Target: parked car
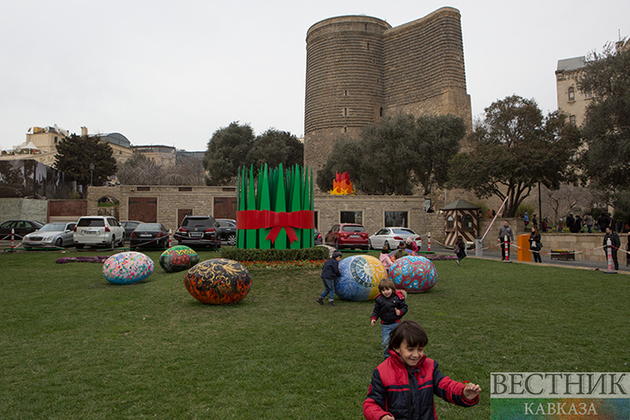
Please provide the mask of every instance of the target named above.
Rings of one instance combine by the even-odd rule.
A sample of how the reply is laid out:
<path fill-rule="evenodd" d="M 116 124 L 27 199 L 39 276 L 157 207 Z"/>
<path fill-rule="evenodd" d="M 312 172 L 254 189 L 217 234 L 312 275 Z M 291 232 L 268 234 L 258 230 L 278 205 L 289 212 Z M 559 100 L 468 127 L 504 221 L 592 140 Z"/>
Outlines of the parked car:
<path fill-rule="evenodd" d="M 370 247 L 373 249 L 382 249 L 384 244 L 387 243 L 389 248 L 393 250 L 396 249 L 401 241 L 406 241 L 409 236 L 416 242 L 418 249 L 421 249 L 422 242 L 420 234 L 419 236 L 412 230 L 406 227 L 385 227 L 369 237 Z"/>
<path fill-rule="evenodd" d="M 215 219 L 219 226 L 217 229 L 217 234 L 219 239 L 228 243 L 228 245 L 234 246 L 236 243 L 236 221 L 232 219 Z"/>
<path fill-rule="evenodd" d="M 316 229 L 314 229 L 314 245 L 322 245 L 322 241 L 323 242 L 321 233 Z"/>
<path fill-rule="evenodd" d="M 216 230 L 219 226 L 213 216 L 185 216 L 179 229 L 175 232 L 174 237 L 178 242 L 178 244 L 187 244 L 213 247 L 217 249 L 221 247 L 221 241 L 218 239 Z"/>
<path fill-rule="evenodd" d="M 29 220 L 9 220 L 0 224 L 0 240 L 11 240 L 10 235 L 13 228 L 14 232 L 14 237 L 17 241 L 21 239 L 28 234 L 36 231 L 44 226 L 44 224 L 37 221 Z"/>
<path fill-rule="evenodd" d="M 362 225 L 358 224 L 339 223 L 332 226 L 325 238 L 325 243 L 338 249 L 345 248 L 349 248 L 353 249 L 358 248 L 366 250 L 369 249 L 369 241 L 368 234 Z"/>
<path fill-rule="evenodd" d="M 117 219 L 111 216 L 83 216 L 78 220 L 74 230 L 73 240 L 77 249 L 82 249 L 85 245 L 92 246 L 104 246 L 112 248 L 116 246 L 124 246 L 124 229 L 120 224 Z"/>
<path fill-rule="evenodd" d="M 132 221 L 128 220 L 126 221 L 121 221 L 120 223 L 124 229 L 124 238 L 127 242 L 128 241 L 130 240 L 131 234 L 135 229 L 135 228 L 143 222 L 139 221 Z"/>
<path fill-rule="evenodd" d="M 131 234 L 130 239 L 130 246 L 131 250 L 135 250 L 137 247 L 154 248 L 168 248 L 168 244 L 169 240 L 168 231 L 161 223 L 140 223 Z"/>
<path fill-rule="evenodd" d="M 53 222 L 45 225 L 35 232 L 30 233 L 25 236 L 22 241 L 22 245 L 26 248 L 43 247 L 51 247 L 49 246 L 61 247 L 74 246 L 73 235 L 76 222 Z"/>

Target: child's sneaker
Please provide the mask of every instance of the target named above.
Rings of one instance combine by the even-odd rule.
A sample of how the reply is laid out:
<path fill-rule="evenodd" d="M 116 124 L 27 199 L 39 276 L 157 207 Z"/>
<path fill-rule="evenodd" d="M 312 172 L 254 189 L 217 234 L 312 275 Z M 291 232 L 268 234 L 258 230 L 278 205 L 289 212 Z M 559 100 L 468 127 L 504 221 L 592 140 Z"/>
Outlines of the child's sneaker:
<path fill-rule="evenodd" d="M 329 301 L 329 306 L 335 306 L 335 305 L 334 301 Z"/>
<path fill-rule="evenodd" d="M 458 260 L 456 260 L 457 265 L 460 266 L 461 266 L 460 261 Z"/>
<path fill-rule="evenodd" d="M 318 297 L 317 299 L 317 303 L 320 303 L 318 304 L 323 305 L 323 299 L 322 297 Z"/>

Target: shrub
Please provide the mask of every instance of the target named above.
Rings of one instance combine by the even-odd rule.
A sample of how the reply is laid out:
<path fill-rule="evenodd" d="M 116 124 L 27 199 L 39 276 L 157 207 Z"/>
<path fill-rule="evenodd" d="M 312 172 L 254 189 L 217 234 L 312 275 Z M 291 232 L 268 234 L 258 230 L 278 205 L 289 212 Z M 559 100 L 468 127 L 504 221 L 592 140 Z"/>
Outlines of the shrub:
<path fill-rule="evenodd" d="M 239 261 L 285 261 L 308 260 L 325 260 L 329 258 L 329 250 L 325 247 L 318 246 L 313 248 L 295 249 L 242 249 L 234 247 L 226 247 L 221 249 L 221 256 L 224 258 Z"/>

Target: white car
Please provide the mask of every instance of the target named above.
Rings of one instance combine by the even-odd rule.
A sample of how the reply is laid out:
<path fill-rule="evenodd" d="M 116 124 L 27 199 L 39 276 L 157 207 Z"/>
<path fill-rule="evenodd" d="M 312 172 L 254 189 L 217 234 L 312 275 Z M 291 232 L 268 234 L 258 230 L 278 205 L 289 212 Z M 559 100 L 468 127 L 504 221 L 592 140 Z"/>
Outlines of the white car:
<path fill-rule="evenodd" d="M 395 250 L 401 241 L 405 241 L 410 236 L 416 243 L 420 251 L 422 243 L 421 237 L 412 230 L 405 227 L 386 227 L 381 229 L 373 235 L 369 237 L 370 247 L 378 250 L 382 249 L 385 243 L 387 243 L 390 250 Z"/>
<path fill-rule="evenodd" d="M 25 248 L 46 247 L 52 247 L 50 246 L 60 247 L 73 246 L 73 232 L 76 222 L 53 222 L 45 225 L 37 231 L 26 235 L 22 240 L 22 244 Z"/>
<path fill-rule="evenodd" d="M 74 230 L 73 240 L 77 249 L 81 249 L 85 246 L 105 246 L 111 248 L 118 246 L 123 246 L 124 242 L 124 229 L 115 217 L 108 216 L 84 216 L 79 219 Z"/>

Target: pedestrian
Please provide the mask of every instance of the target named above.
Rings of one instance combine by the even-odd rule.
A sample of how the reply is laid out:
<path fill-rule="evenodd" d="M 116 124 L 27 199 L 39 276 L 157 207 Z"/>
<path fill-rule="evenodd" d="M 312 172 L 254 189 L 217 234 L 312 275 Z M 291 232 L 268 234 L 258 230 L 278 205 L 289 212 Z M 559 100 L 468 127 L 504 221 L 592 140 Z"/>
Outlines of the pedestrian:
<path fill-rule="evenodd" d="M 435 395 L 450 403 L 465 407 L 471 407 L 478 403 L 481 386 L 471 383 L 466 384 L 452 380 L 439 371 L 437 362 L 425 356 L 424 349 L 428 343 L 428 338 L 424 329 L 416 321 L 403 321 L 393 330 L 388 348 L 390 356 L 374 370 L 367 397 L 363 404 L 363 414 L 366 420 L 422 420 L 437 419 L 433 397 Z"/>
<path fill-rule="evenodd" d="M 405 256 L 409 255 L 409 253 L 406 248 L 406 245 L 404 241 L 400 241 L 397 249 L 394 255 L 396 259 L 399 259 Z"/>
<path fill-rule="evenodd" d="M 510 250 L 510 245 L 512 244 L 514 237 L 513 232 L 509 225 L 509 223 L 506 219 L 503 226 L 499 230 L 498 234 L 497 241 L 503 245 L 501 245 L 502 253 L 502 260 L 509 260 Z"/>
<path fill-rule="evenodd" d="M 460 262 L 467 256 L 466 251 L 466 245 L 464 241 L 462 236 L 458 236 L 458 238 L 457 242 L 455 246 L 455 252 L 457 256 L 457 258 L 456 262 L 458 266 L 461 266 Z"/>
<path fill-rule="evenodd" d="M 564 229 L 564 222 L 562 218 L 560 218 L 558 223 L 558 227 L 557 229 L 559 233 L 563 233 Z"/>
<path fill-rule="evenodd" d="M 602 212 L 598 218 L 598 223 L 601 232 L 606 232 L 606 228 L 608 227 L 610 222 L 610 218 L 608 214 L 603 212 Z"/>
<path fill-rule="evenodd" d="M 589 213 L 585 215 L 584 220 L 584 224 L 586 225 L 588 233 L 592 233 L 592 229 L 594 222 L 593 216 Z"/>
<path fill-rule="evenodd" d="M 408 310 L 407 305 L 405 301 L 407 293 L 403 290 L 396 290 L 396 286 L 391 279 L 388 277 L 380 281 L 378 288 L 380 293 L 375 298 L 374 303 L 374 307 L 371 318 L 371 325 L 374 326 L 379 317 L 381 321 L 381 328 L 383 352 L 385 358 L 389 357 L 389 353 L 388 348 L 390 340 L 390 334 Z"/>
<path fill-rule="evenodd" d="M 549 218 L 545 217 L 542 222 L 541 224 L 542 228 L 542 232 L 544 233 L 548 232 L 549 227 L 548 223 L 548 219 Z"/>
<path fill-rule="evenodd" d="M 537 214 L 534 214 L 532 220 L 532 222 L 533 226 L 539 227 L 538 226 L 538 221 L 536 215 Z"/>
<path fill-rule="evenodd" d="M 575 220 L 574 216 L 570 213 L 569 216 L 566 217 L 566 227 L 569 228 L 569 231 L 572 232 Z"/>
<path fill-rule="evenodd" d="M 417 243 L 410 237 L 407 237 L 405 243 L 406 241 L 406 248 L 407 250 L 417 254 L 419 250 Z"/>
<path fill-rule="evenodd" d="M 606 258 L 608 258 L 608 239 L 610 239 L 611 243 L 610 249 L 615 271 L 618 271 L 618 265 L 617 252 L 620 246 L 620 240 L 616 232 L 609 226 L 606 230 L 606 233 L 604 237 L 603 243 L 604 247 L 604 251 L 606 255 Z"/>
<path fill-rule="evenodd" d="M 528 212 L 525 212 L 523 219 L 524 221 L 524 225 L 526 229 L 529 223 L 529 219 Z"/>
<path fill-rule="evenodd" d="M 541 235 L 538 230 L 536 226 L 532 227 L 532 232 L 529 239 L 530 245 L 530 249 L 533 255 L 535 263 L 541 263 L 540 249 L 542 248 Z"/>
<path fill-rule="evenodd" d="M 317 299 L 317 302 L 321 305 L 323 305 L 323 300 L 328 295 L 329 305 L 334 307 L 334 299 L 336 283 L 341 274 L 339 268 L 339 263 L 342 258 L 342 254 L 339 250 L 334 250 L 331 256 L 324 264 L 321 276 L 325 289 Z"/>
<path fill-rule="evenodd" d="M 572 226 L 570 228 L 570 232 L 573 233 L 578 233 L 581 231 L 582 225 L 582 218 L 578 215 L 576 215 L 573 222 Z"/>
<path fill-rule="evenodd" d="M 390 259 L 389 253 L 390 251 L 388 246 L 386 242 L 383 246 L 379 259 L 388 272 L 390 268 L 395 260 L 395 258 L 393 255 Z"/>
<path fill-rule="evenodd" d="M 491 213 L 492 214 L 492 218 L 494 218 L 496 215 L 496 211 L 493 209 Z"/>

